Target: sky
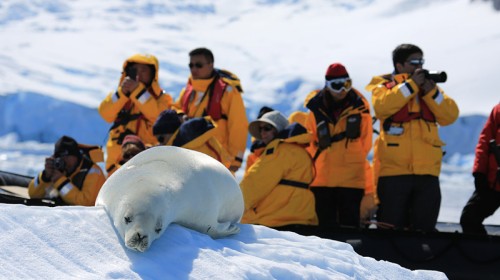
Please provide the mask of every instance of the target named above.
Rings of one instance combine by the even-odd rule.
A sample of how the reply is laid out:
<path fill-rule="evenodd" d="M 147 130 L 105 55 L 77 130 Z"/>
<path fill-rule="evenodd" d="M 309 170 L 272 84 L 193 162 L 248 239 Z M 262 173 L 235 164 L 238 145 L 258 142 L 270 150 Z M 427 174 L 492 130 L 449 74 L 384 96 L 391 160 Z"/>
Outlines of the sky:
<path fill-rule="evenodd" d="M 442 222 L 458 222 L 461 210 L 474 189 L 471 171 L 474 147 L 486 116 L 500 99 L 497 90 L 500 41 L 500 13 L 494 11 L 490 2 L 462 0 L 343 0 L 260 0 L 235 2 L 230 0 L 143 1 L 121 0 L 106 1 L 4 0 L 0 4 L 0 76 L 0 169 L 31 175 L 41 171 L 44 157 L 52 154 L 53 142 L 63 134 L 71 135 L 83 143 L 104 145 L 109 125 L 99 117 L 96 108 L 109 91 L 115 91 L 123 61 L 136 52 L 154 54 L 160 59 L 160 85 L 176 99 L 188 76 L 188 51 L 204 45 L 215 53 L 216 66 L 236 73 L 242 80 L 247 116 L 252 120 L 262 105 L 272 106 L 286 114 L 303 109 L 303 100 L 310 91 L 322 86 L 324 73 L 330 63 L 341 62 L 347 67 L 355 87 L 370 99 L 364 88 L 372 76 L 392 71 L 390 52 L 401 42 L 418 44 L 423 50 L 427 69 L 447 71 L 449 79 L 442 87 L 459 105 L 461 118 L 454 124 L 441 129 L 441 136 L 447 143 L 448 154 L 441 173 L 442 204 L 438 220 Z M 0 275 L 10 279 L 23 278 L 52 279 L 63 278 L 112 279 L 156 278 L 160 275 L 173 275 L 172 279 L 203 278 L 207 275 L 215 279 L 227 276 L 250 279 L 300 279 L 304 278 L 333 279 L 440 279 L 441 275 L 431 272 L 411 272 L 392 264 L 359 257 L 344 243 L 277 232 L 264 227 L 243 225 L 241 234 L 217 241 L 174 224 L 146 255 L 130 252 L 120 242 L 103 209 L 76 207 L 51 209 L 5 204 L 0 212 L 0 239 L 1 260 Z M 484 223 L 500 225 L 500 214 L 496 213 Z"/>

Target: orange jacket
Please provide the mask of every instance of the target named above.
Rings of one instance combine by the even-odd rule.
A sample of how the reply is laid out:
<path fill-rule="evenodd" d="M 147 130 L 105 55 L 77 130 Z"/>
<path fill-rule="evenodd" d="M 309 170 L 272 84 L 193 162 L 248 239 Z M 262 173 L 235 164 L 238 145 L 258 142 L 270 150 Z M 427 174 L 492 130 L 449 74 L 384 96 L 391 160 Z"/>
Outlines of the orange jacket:
<path fill-rule="evenodd" d="M 268 144 L 262 154 L 250 168 L 243 178 L 240 184 L 245 204 L 245 211 L 242 219 L 242 223 L 258 224 L 275 227 L 293 224 L 318 225 L 318 220 L 315 211 L 314 195 L 307 187 L 315 175 L 311 158 L 302 146 L 296 144 L 299 139 L 304 137 L 299 135 L 285 140 L 275 139 Z M 306 188 L 288 185 L 282 180 L 286 180 L 303 183 Z M 310 141 L 306 137 L 306 142 Z"/>
<path fill-rule="evenodd" d="M 76 170 L 67 177 L 63 176 L 53 183 L 43 180 L 42 171 L 30 183 L 28 189 L 29 196 L 32 198 L 61 198 L 67 205 L 73 205 L 94 206 L 97 195 L 106 178 L 103 172 L 99 166 L 89 160 L 84 158 Z"/>
<path fill-rule="evenodd" d="M 369 111 L 369 105 L 366 99 L 356 90 L 352 89 L 345 99 L 347 103 L 340 114 L 337 122 L 327 121 L 329 137 L 335 139 L 330 146 L 319 153 L 315 161 L 315 166 L 317 174 L 310 187 L 343 187 L 364 189 L 366 184 L 366 170 L 365 165 L 367 156 L 372 146 L 372 120 Z M 314 158 L 318 152 L 318 146 L 319 140 L 317 132 L 317 125 L 320 121 L 316 120 L 315 111 L 322 116 L 328 115 L 324 106 L 323 99 L 323 94 L 329 94 L 322 91 L 312 91 L 306 99 L 306 107 L 311 110 L 308 116 L 306 126 L 311 135 L 311 143 L 308 149 Z M 346 133 L 347 121 L 352 119 L 353 115 L 359 115 L 361 119 L 359 127 L 360 132 L 359 137 L 352 139 L 338 137 Z"/>
<path fill-rule="evenodd" d="M 217 123 L 209 116 L 201 118 L 196 118 L 186 121 L 175 131 L 173 135 L 166 144 L 168 146 L 176 146 L 200 152 L 208 155 L 217 160 L 227 167 L 229 167 L 231 162 L 231 157 L 215 136 L 216 134 Z"/>
<path fill-rule="evenodd" d="M 459 110 L 454 100 L 449 97 L 437 86 L 420 99 L 416 98 L 421 90 L 411 78 L 406 74 L 389 75 L 375 76 L 365 89 L 372 92 L 372 102 L 376 117 L 381 121 L 380 134 L 377 141 L 377 153 L 380 163 L 379 176 L 389 176 L 414 174 L 439 176 L 443 152 L 442 148 L 445 144 L 438 136 L 438 125 L 445 126 L 451 124 L 458 118 Z M 418 100 L 425 102 L 426 106 L 432 113 L 436 121 L 434 122 L 418 118 L 406 122 L 398 123 L 391 121 L 391 117 L 407 106 L 409 113 L 418 114 L 422 111 Z"/>
<path fill-rule="evenodd" d="M 122 93 L 121 86 L 115 91 L 109 93 L 99 106 L 98 110 L 103 119 L 108 122 L 114 124 L 110 130 L 106 147 L 107 152 L 106 165 L 107 170 L 112 169 L 114 164 L 118 163 L 121 153 L 121 141 L 127 133 L 132 133 L 140 137 L 143 142 L 147 145 L 153 145 L 157 143 L 152 131 L 152 127 L 159 114 L 164 110 L 169 109 L 172 103 L 172 97 L 161 89 L 158 82 L 159 63 L 155 56 L 149 55 L 136 54 L 128 58 L 123 65 L 123 70 L 119 84 L 119 86 L 126 77 L 125 70 L 129 63 L 136 63 L 153 65 L 155 68 L 155 77 L 150 87 L 146 89 L 144 84 L 141 83 L 128 97 Z M 132 118 L 127 122 L 128 116 Z"/>
<path fill-rule="evenodd" d="M 216 121 L 217 125 L 216 137 L 225 149 L 228 151 L 232 158 L 231 165 L 240 167 L 242 162 L 246 145 L 248 130 L 248 122 L 246 114 L 239 80 L 221 78 L 227 85 L 220 101 L 221 113 L 224 117 Z M 215 78 L 205 79 L 194 79 L 190 76 L 187 83 L 195 90 L 188 101 L 188 105 L 183 104 L 185 91 L 185 88 L 181 91 L 178 100 L 173 104 L 173 108 L 184 113 L 190 118 L 203 117 L 206 113 L 206 109 L 208 105 L 208 94 L 209 88 Z M 183 107 L 188 107 L 187 112 L 183 112 Z"/>

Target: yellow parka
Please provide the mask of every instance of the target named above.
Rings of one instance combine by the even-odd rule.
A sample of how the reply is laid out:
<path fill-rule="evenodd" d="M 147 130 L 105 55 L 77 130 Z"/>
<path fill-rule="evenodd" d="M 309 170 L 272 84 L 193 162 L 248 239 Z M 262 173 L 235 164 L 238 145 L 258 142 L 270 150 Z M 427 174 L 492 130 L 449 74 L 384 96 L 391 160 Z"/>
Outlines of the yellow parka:
<path fill-rule="evenodd" d="M 388 74 L 383 76 L 375 76 L 365 89 L 372 92 L 372 102 L 376 117 L 380 120 L 380 134 L 377 141 L 377 152 L 380 163 L 379 176 L 411 175 L 409 174 L 439 176 L 443 152 L 442 148 L 445 144 L 438 136 L 438 125 L 444 126 L 452 124 L 458 117 L 459 111 L 457 104 L 437 86 L 420 99 L 417 98 L 421 90 L 413 80 L 406 74 L 400 74 L 394 75 Z M 423 101 L 435 117 L 435 121 L 430 121 L 419 118 L 400 123 L 391 122 L 391 117 L 407 105 L 408 113 L 421 113 L 422 109 L 419 100 Z"/>
<path fill-rule="evenodd" d="M 369 110 L 369 104 L 362 94 L 353 88 L 344 99 L 348 105 L 340 114 L 337 122 L 327 121 L 329 135 L 332 142 L 329 147 L 318 153 L 318 145 L 319 141 L 317 131 L 317 123 L 322 121 L 316 120 L 315 111 L 323 118 L 326 114 L 324 105 L 319 104 L 323 101 L 323 94 L 329 94 L 324 91 L 312 91 L 306 99 L 306 107 L 310 109 L 306 122 L 306 128 L 311 134 L 311 143 L 308 150 L 315 159 L 316 176 L 314 180 L 311 184 L 311 187 L 342 187 L 364 189 L 366 184 L 366 169 L 365 165 L 367 156 L 372 146 L 372 120 Z M 354 115 L 361 117 L 359 128 L 359 137 L 351 139 L 345 137 L 347 122 Z"/>
<path fill-rule="evenodd" d="M 65 204 L 72 205 L 94 206 L 98 193 L 106 178 L 100 167 L 96 164 L 85 158 L 80 163 L 80 164 L 72 174 L 67 177 L 63 176 L 53 183 L 49 181 L 45 181 L 41 171 L 30 183 L 28 187 L 28 191 L 30 198 L 51 198 L 56 199 L 60 198 Z"/>
<path fill-rule="evenodd" d="M 232 158 L 230 165 L 240 167 L 242 162 L 246 145 L 248 130 L 248 121 L 245 110 L 240 83 L 238 79 L 221 78 L 227 85 L 220 101 L 220 105 L 221 113 L 223 117 L 216 121 L 217 125 L 216 137 L 225 149 L 228 151 Z M 183 102 L 185 98 L 186 88 L 181 89 L 179 97 L 173 106 L 173 108 L 184 113 L 190 118 L 202 117 L 206 115 L 206 111 L 209 99 L 208 97 L 210 85 L 214 82 L 214 77 L 207 79 L 194 79 L 190 76 L 188 80 L 188 85 L 192 86 L 194 91 L 189 100 L 189 104 L 184 106 Z M 187 112 L 184 112 L 183 107 L 188 107 Z"/>
<path fill-rule="evenodd" d="M 314 170 L 311 158 L 302 146 L 295 143 L 304 136 L 300 135 L 285 140 L 275 139 L 268 144 L 262 154 L 249 169 L 240 183 L 245 205 L 245 211 L 241 223 L 259 224 L 272 227 L 276 227 L 294 224 L 317 225 L 318 221 L 315 210 L 315 204 L 314 195 L 307 187 L 314 177 Z M 284 180 L 302 183 L 302 187 L 293 186 L 288 184 Z M 307 143 L 309 140 L 307 136 L 303 142 Z"/>
<path fill-rule="evenodd" d="M 123 65 L 123 70 L 117 90 L 109 93 L 99 106 L 98 110 L 100 114 L 105 121 L 113 124 L 109 132 L 108 140 L 106 146 L 107 151 L 106 166 L 106 170 L 113 170 L 113 165 L 118 162 L 121 154 L 121 142 L 126 135 L 131 133 L 139 136 L 146 145 L 153 145 L 157 143 L 157 139 L 153 136 L 152 127 L 160 112 L 170 108 L 172 102 L 172 97 L 161 89 L 158 82 L 159 64 L 157 58 L 152 55 L 135 54 L 127 59 Z M 125 69 L 129 63 L 133 63 L 153 65 L 155 69 L 155 75 L 150 87 L 146 88 L 144 84 L 140 83 L 138 87 L 128 97 L 122 92 L 121 85 L 126 76 Z"/>
<path fill-rule="evenodd" d="M 220 162 L 228 168 L 229 168 L 232 158 L 216 137 L 216 133 L 217 123 L 209 116 L 205 116 L 207 117 L 191 119 L 182 124 L 174 133 L 173 135 L 166 144 L 168 146 L 172 146 L 172 145 L 200 152 L 208 155 Z M 189 137 L 184 137 L 182 133 L 186 133 Z"/>

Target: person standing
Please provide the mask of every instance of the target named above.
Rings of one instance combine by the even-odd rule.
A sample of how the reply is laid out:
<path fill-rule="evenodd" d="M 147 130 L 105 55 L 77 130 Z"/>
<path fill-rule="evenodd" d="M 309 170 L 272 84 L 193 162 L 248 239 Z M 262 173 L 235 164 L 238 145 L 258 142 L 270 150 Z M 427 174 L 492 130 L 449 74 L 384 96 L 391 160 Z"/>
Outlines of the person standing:
<path fill-rule="evenodd" d="M 401 44 L 395 48 L 392 54 L 394 69 L 393 73 L 373 77 L 370 83 L 366 86 L 366 90 L 372 92 L 372 103 L 376 117 L 380 120 L 381 128 L 376 147 L 380 163 L 377 187 L 377 191 L 380 202 L 377 220 L 395 228 L 408 228 L 413 230 L 430 231 L 435 230 L 441 202 L 439 178 L 443 153 L 442 147 L 446 144 L 440 140 L 438 133 L 439 126 L 451 125 L 458 117 L 459 110 L 455 101 L 451 98 L 426 74 L 426 70 L 422 69 L 424 63 L 423 52 L 419 47 L 411 44 Z"/>
<path fill-rule="evenodd" d="M 178 100 L 174 103 L 173 108 L 185 114 L 184 118 L 188 119 L 209 116 L 216 122 L 217 126 L 216 137 L 223 146 L 229 153 L 231 157 L 231 161 L 229 169 L 234 173 L 241 167 L 246 146 L 248 127 L 248 122 L 242 96 L 243 91 L 239 79 L 233 74 L 228 71 L 214 68 L 214 57 L 212 52 L 206 48 L 198 48 L 193 50 L 189 53 L 190 59 L 189 65 L 191 73 L 186 85 L 181 91 Z"/>
<path fill-rule="evenodd" d="M 322 89 L 311 92 L 306 99 L 305 105 L 310 111 L 306 120 L 306 128 L 311 134 L 311 141 L 308 149 L 315 162 L 316 175 L 311 187 L 316 199 L 316 210 L 320 226 L 330 227 L 341 226 L 360 227 L 360 204 L 363 196 L 366 183 L 366 160 L 372 144 L 372 120 L 370 114 L 368 102 L 359 91 L 352 87 L 352 81 L 344 65 L 337 63 L 332 63 L 327 69 L 325 76 L 326 82 Z"/>
<path fill-rule="evenodd" d="M 110 129 L 107 143 L 106 145 L 107 155 L 105 167 L 108 172 L 114 170 L 119 163 L 122 151 L 122 143 L 125 137 L 130 134 L 138 135 L 146 146 L 156 144 L 157 141 L 152 132 L 152 127 L 158 115 L 163 111 L 170 108 L 172 101 L 172 97 L 161 89 L 158 78 L 159 76 L 159 62 L 155 56 L 146 54 L 135 54 L 124 61 L 123 66 L 123 71 L 121 75 L 118 88 L 114 91 L 109 93 L 99 106 L 98 110 L 103 119 L 109 123 L 113 123 Z"/>
<path fill-rule="evenodd" d="M 479 234 L 485 235 L 487 232 L 482 224 L 484 219 L 492 215 L 500 207 L 500 103 L 493 108 L 489 117 L 480 135 L 478 143 L 476 147 L 473 171 L 475 190 L 463 210 L 461 215 L 460 222 L 464 233 Z"/>

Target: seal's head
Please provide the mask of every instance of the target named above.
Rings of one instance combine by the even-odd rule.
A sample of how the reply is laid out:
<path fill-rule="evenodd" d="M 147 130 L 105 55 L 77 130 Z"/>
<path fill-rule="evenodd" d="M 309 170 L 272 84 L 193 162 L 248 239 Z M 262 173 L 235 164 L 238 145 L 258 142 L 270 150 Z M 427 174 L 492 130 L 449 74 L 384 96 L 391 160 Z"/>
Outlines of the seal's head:
<path fill-rule="evenodd" d="M 152 211 L 151 208 L 154 202 L 152 204 L 134 205 L 127 203 L 123 204 L 124 208 L 120 213 L 124 213 L 114 221 L 116 227 L 119 231 L 126 246 L 130 249 L 142 252 L 146 251 L 150 247 L 151 243 L 162 235 L 165 229 L 163 217 L 159 211 Z"/>
<path fill-rule="evenodd" d="M 146 251 L 154 240 L 158 238 L 164 232 L 163 222 L 161 217 L 155 217 L 151 213 L 143 212 L 133 213 L 133 211 L 129 211 L 124 215 L 122 223 L 124 230 L 124 235 L 123 237 L 125 245 L 130 249 L 142 252 Z"/>
<path fill-rule="evenodd" d="M 134 188 L 130 188 L 128 192 L 124 194 L 120 200 L 119 205 L 114 215 L 114 223 L 126 246 L 130 249 L 142 252 L 146 251 L 154 240 L 158 239 L 163 233 L 168 224 L 165 224 L 166 203 L 161 191 L 162 186 L 149 187 L 157 183 L 149 177 L 150 174 L 145 174 L 145 176 L 137 176 L 135 180 L 131 180 L 127 183 L 134 185 Z"/>

